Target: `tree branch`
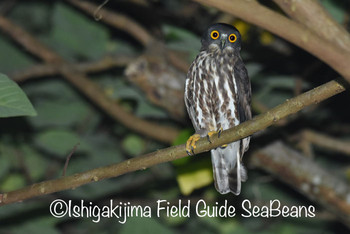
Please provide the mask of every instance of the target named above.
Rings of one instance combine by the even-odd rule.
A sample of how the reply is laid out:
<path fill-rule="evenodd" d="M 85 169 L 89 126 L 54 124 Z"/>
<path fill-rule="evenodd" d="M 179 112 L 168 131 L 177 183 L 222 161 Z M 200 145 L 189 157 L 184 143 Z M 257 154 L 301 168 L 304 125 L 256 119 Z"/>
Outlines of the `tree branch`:
<path fill-rule="evenodd" d="M 98 72 L 115 67 L 122 66 L 126 66 L 136 58 L 122 55 L 119 56 L 107 56 L 98 61 L 82 63 L 75 64 L 71 65 L 73 69 L 83 73 L 89 73 Z M 38 78 L 46 76 L 51 76 L 60 74 L 60 67 L 55 64 L 38 64 L 40 65 L 35 65 L 25 70 L 21 71 L 16 71 L 10 74 L 9 73 L 9 77 L 17 83 L 26 81 L 26 80 L 34 78 Z"/>
<path fill-rule="evenodd" d="M 304 49 L 329 65 L 338 72 L 350 83 L 350 66 L 348 65 L 350 60 L 350 53 L 343 50 L 333 43 L 317 35 L 302 24 L 295 22 L 280 14 L 262 5 L 255 0 L 246 1 L 236 0 L 194 0 L 194 1 L 217 8 L 223 11 L 234 15 L 246 21 L 266 29 L 271 32 L 287 40 Z"/>
<path fill-rule="evenodd" d="M 347 155 L 350 156 L 350 141 L 348 140 L 340 140 L 314 131 L 308 130 L 304 130 L 301 134 L 297 134 L 299 135 L 298 140 L 303 141 L 308 144 L 312 144 L 326 149 L 342 153 Z"/>
<path fill-rule="evenodd" d="M 350 226 L 350 205 L 348 201 L 349 197 L 350 189 L 349 185 L 342 181 L 331 173 L 318 166 L 309 158 L 304 156 L 292 149 L 284 145 L 280 142 L 275 142 L 253 154 L 251 158 L 251 164 L 277 176 L 277 178 L 302 193 L 311 200 L 317 201 L 334 214 L 341 219 L 344 224 Z"/>
<path fill-rule="evenodd" d="M 109 99 L 100 88 L 93 82 L 88 79 L 85 74 L 74 69 L 74 67 L 65 61 L 53 51 L 48 48 L 18 26 L 14 24 L 4 17 L 0 15 L 0 28 L 17 42 L 30 52 L 39 57 L 49 64 L 55 64 L 59 69 L 61 75 L 113 118 L 131 129 L 144 135 L 163 142 L 172 143 L 178 135 L 178 130 L 172 127 L 159 125 L 137 117 L 131 113 L 126 111 L 113 100 Z"/>
<path fill-rule="evenodd" d="M 306 0 L 302 1 L 296 0 L 274 0 L 274 2 L 278 4 L 289 16 L 305 26 L 319 36 L 326 39 L 336 45 L 340 48 L 350 53 L 350 35 L 341 25 L 337 23 L 325 9 L 320 5 L 319 1 L 315 0 Z"/>
<path fill-rule="evenodd" d="M 180 145 L 160 150 L 115 164 L 99 168 L 94 169 L 67 177 L 41 182 L 21 189 L 6 193 L 0 195 L 0 205 L 8 204 L 43 195 L 78 187 L 85 184 L 102 180 L 108 178 L 115 177 L 138 170 L 143 170 L 154 165 L 174 160 L 187 156 L 185 145 Z M 327 83 L 291 99 L 261 115 L 257 116 L 251 120 L 243 123 L 237 126 L 222 132 L 220 138 L 213 137 L 210 144 L 205 136 L 196 143 L 196 148 L 195 153 L 201 153 L 228 143 L 236 141 L 266 128 L 279 120 L 299 111 L 307 106 L 318 103 L 345 90 L 345 86 L 338 81 L 334 80 Z"/>

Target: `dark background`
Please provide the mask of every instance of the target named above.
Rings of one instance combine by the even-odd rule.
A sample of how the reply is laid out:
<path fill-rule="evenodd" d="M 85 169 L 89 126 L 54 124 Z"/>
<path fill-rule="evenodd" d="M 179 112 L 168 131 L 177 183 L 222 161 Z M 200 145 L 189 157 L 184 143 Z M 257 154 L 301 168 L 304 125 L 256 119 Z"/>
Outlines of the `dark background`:
<path fill-rule="evenodd" d="M 170 144 L 168 140 L 156 139 L 139 133 L 107 114 L 105 110 L 59 74 L 37 75 L 45 68 L 39 67 L 39 73 L 30 74 L 30 68 L 43 64 L 41 60 L 18 45 L 4 33 L 0 32 L 0 72 L 15 80 L 28 96 L 38 113 L 36 117 L 5 118 L 0 120 L 0 192 L 12 191 L 37 182 L 60 177 L 67 157 L 75 145 L 79 144 L 70 161 L 66 173 L 68 175 L 118 162 L 173 145 L 185 143 L 193 131 L 182 102 L 183 88 L 186 69 L 167 60 L 165 55 L 169 50 L 186 66 L 194 59 L 200 47 L 200 36 L 207 26 L 214 22 L 224 22 L 233 24 L 240 30 L 243 38 L 242 55 L 252 82 L 253 101 L 252 105 L 255 116 L 301 93 L 338 77 L 337 73 L 319 60 L 296 46 L 262 29 L 214 9 L 189 1 L 153 1 L 141 0 L 108 2 L 103 8 L 125 16 L 141 25 L 159 44 L 146 45 L 126 30 L 109 25 L 65 1 L 1 1 L 0 13 L 21 27 L 72 65 L 90 67 L 88 78 L 103 88 L 100 94 L 114 100 L 118 105 L 138 118 L 176 129 L 179 134 Z M 345 92 L 315 106 L 309 107 L 259 134 L 252 136 L 250 149 L 243 160 L 248 167 L 248 181 L 243 184 L 241 195 L 237 197 L 231 194 L 221 195 L 216 192 L 212 181 L 210 155 L 206 153 L 159 165 L 140 171 L 82 186 L 72 190 L 64 191 L 0 207 L 0 233 L 229 233 L 348 233 L 346 222 L 335 215 L 337 211 L 330 212 L 326 202 L 321 205 L 317 197 L 311 200 L 301 191 L 279 180 L 279 176 L 264 172 L 264 165 L 252 166 L 250 160 L 253 154 L 276 140 L 310 158 L 315 167 L 321 167 L 347 185 L 349 181 L 349 153 L 323 147 L 322 143 L 314 144 L 302 134 L 307 130 L 333 138 L 337 141 L 349 142 L 350 131 L 349 93 Z M 133 205 L 150 206 L 155 212 L 157 199 L 165 199 L 174 204 L 190 200 L 192 205 L 202 198 L 210 205 L 229 203 L 237 208 L 237 216 L 233 218 L 197 217 L 192 206 L 191 218 L 157 216 L 153 211 L 152 218 L 130 218 L 123 226 L 114 218 L 103 218 L 97 223 L 92 222 L 92 218 L 54 218 L 49 211 L 50 203 L 57 198 L 77 204 L 84 200 L 100 207 L 107 204 L 113 199 L 116 206 L 121 202 L 129 202 Z M 240 218 L 242 202 L 245 198 L 260 207 L 277 198 L 285 206 L 316 206 L 316 217 L 286 218 Z M 320 1 L 339 23 L 348 29 L 349 9 L 346 1 L 328 0 Z M 92 70 L 94 62 L 103 61 L 107 57 L 116 62 L 99 69 Z M 260 1 L 273 9 L 280 10 L 269 1 Z M 135 72 L 130 75 L 126 71 L 134 66 Z M 99 5 L 101 1 L 89 1 Z"/>

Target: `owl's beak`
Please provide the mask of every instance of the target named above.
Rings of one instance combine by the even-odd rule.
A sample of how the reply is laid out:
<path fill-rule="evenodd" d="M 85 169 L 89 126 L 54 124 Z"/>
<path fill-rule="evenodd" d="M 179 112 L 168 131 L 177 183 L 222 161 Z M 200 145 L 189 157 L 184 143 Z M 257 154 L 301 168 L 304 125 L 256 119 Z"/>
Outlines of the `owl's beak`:
<path fill-rule="evenodd" d="M 223 37 L 221 38 L 221 42 L 220 46 L 221 44 L 221 49 L 224 49 L 226 41 L 226 39 L 227 38 Z"/>
<path fill-rule="evenodd" d="M 227 37 L 227 34 L 222 34 L 220 40 L 221 51 L 222 50 L 226 47 L 225 46 Z"/>

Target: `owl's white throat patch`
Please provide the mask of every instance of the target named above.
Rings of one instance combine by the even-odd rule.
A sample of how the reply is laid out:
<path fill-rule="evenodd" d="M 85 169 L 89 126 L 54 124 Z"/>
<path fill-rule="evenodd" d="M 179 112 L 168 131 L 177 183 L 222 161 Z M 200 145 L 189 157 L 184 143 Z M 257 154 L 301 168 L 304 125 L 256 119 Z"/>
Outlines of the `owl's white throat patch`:
<path fill-rule="evenodd" d="M 208 46 L 208 52 L 211 53 L 215 54 L 216 55 L 225 55 L 234 54 L 234 48 L 229 45 L 228 45 L 222 50 L 218 44 L 213 43 Z"/>

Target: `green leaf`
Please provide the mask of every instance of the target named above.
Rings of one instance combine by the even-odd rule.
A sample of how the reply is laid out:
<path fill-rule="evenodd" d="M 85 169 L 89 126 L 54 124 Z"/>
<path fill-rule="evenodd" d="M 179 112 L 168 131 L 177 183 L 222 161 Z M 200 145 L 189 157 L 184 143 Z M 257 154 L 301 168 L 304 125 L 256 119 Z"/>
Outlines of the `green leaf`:
<path fill-rule="evenodd" d="M 24 1 L 15 7 L 9 12 L 10 16 L 17 24 L 22 26 L 25 30 L 38 32 L 43 34 L 49 27 L 50 29 L 51 24 L 50 20 L 52 15 L 52 7 L 44 2 Z"/>
<path fill-rule="evenodd" d="M 45 102 L 39 102 L 36 104 L 36 108 L 39 114 L 37 118 L 35 118 L 30 121 L 33 125 L 37 127 L 54 126 L 72 126 L 78 124 L 88 116 L 91 112 L 88 107 L 78 100 L 75 102 L 61 102 L 58 100 L 48 100 Z"/>
<path fill-rule="evenodd" d="M 166 112 L 161 108 L 149 103 L 145 98 L 144 100 L 139 102 L 137 106 L 137 108 L 135 114 L 139 117 L 145 118 L 150 117 L 161 118 L 165 118 L 168 116 Z"/>
<path fill-rule="evenodd" d="M 62 158 L 66 158 L 68 153 L 72 151 L 75 145 L 79 144 L 78 148 L 77 149 L 78 151 L 86 149 L 88 146 L 73 132 L 67 130 L 63 130 L 55 129 L 54 130 L 50 130 L 42 132 L 36 137 L 35 141 L 39 147 Z"/>
<path fill-rule="evenodd" d="M 110 93 L 111 98 L 115 99 L 132 100 L 137 102 L 135 110 L 135 115 L 139 117 L 145 118 L 149 117 L 156 118 L 167 118 L 168 116 L 167 112 L 163 109 L 150 103 L 140 91 L 136 88 L 127 84 L 124 80 L 121 79 L 115 80 L 115 78 L 108 77 L 104 77 L 100 82 L 108 94 Z"/>
<path fill-rule="evenodd" d="M 339 4 L 339 2 L 338 1 L 330 0 L 321 0 L 320 2 L 324 7 L 331 15 L 337 22 L 341 24 L 344 23 L 346 12 L 346 10 L 345 10 L 348 4 L 348 1 L 344 1 L 344 2 Z M 344 4 L 344 7 L 341 6 L 341 4 Z"/>
<path fill-rule="evenodd" d="M 125 138 L 122 143 L 123 149 L 129 154 L 133 156 L 135 156 L 139 155 L 144 151 L 145 147 L 145 143 L 143 139 L 139 136 L 137 135 L 131 134 L 126 137 Z"/>
<path fill-rule="evenodd" d="M 194 132 L 194 130 L 189 128 L 187 129 L 181 130 L 179 134 L 172 144 L 173 146 L 176 145 L 185 144 L 189 138 Z M 189 162 L 191 158 L 189 157 L 185 157 L 172 161 L 172 165 L 173 164 L 177 166 L 180 166 L 185 164 Z"/>
<path fill-rule="evenodd" d="M 43 80 L 39 83 L 28 83 L 24 88 L 25 92 L 30 96 L 35 105 L 38 116 L 35 118 L 30 118 L 29 121 L 35 128 L 60 127 L 68 127 L 73 126 L 76 128 L 82 127 L 86 131 L 94 128 L 99 120 L 99 113 L 93 110 L 88 102 L 82 97 L 67 83 L 62 80 L 56 80 L 51 79 L 47 80 Z"/>
<path fill-rule="evenodd" d="M 0 74 L 0 117 L 4 117 L 25 116 L 33 116 L 37 115 L 37 114 L 32 105 L 25 94 L 17 84 L 13 81 L 9 79 L 6 75 Z"/>
<path fill-rule="evenodd" d="M 0 189 L 2 191 L 10 191 L 24 187 L 25 183 L 25 179 L 24 179 L 23 175 L 19 174 L 10 174 L 10 175 L 6 177 L 2 183 L 1 182 Z"/>
<path fill-rule="evenodd" d="M 1 53 L 0 60 L 0 70 L 5 73 L 10 72 L 17 70 L 25 69 L 26 68 L 33 64 L 34 64 L 34 60 L 32 58 L 22 51 L 12 43 L 4 38 L 3 39 L 1 33 L 0 36 L 0 49 Z"/>
<path fill-rule="evenodd" d="M 5 174 L 9 171 L 10 167 L 10 162 L 7 157 L 5 157 L 1 156 L 0 159 L 0 181 Z M 2 148 L 1 144 L 0 146 L 0 150 Z M 3 153 L 2 151 L 1 153 Z"/>
<path fill-rule="evenodd" d="M 53 234 L 57 234 L 61 233 L 55 228 L 56 223 L 60 220 L 56 218 L 51 216 L 43 216 L 45 217 L 35 218 L 20 225 L 16 225 L 12 228 L 10 232 L 14 234 L 18 234 L 37 233 Z"/>
<path fill-rule="evenodd" d="M 80 58 L 99 59 L 107 50 L 107 46 L 109 37 L 108 32 L 105 27 L 99 23 L 95 22 L 92 17 L 89 18 L 72 8 L 63 3 L 58 2 L 55 6 L 53 14 L 53 26 L 51 38 L 47 38 L 47 43 L 51 44 L 57 51 L 67 59 Z"/>
<path fill-rule="evenodd" d="M 181 130 L 177 137 L 172 144 L 173 146 L 176 145 L 185 144 L 189 138 L 194 132 L 194 130 L 192 129 L 186 128 L 188 129 Z"/>
<path fill-rule="evenodd" d="M 257 63 L 250 63 L 246 64 L 246 67 L 248 71 L 248 74 L 252 81 L 252 83 L 257 74 L 259 74 L 259 73 L 262 69 L 262 65 Z"/>
<path fill-rule="evenodd" d="M 140 217 L 136 217 L 138 218 L 132 217 L 134 218 L 129 218 L 126 222 L 122 227 L 119 233 L 123 234 L 136 233 L 151 234 L 155 233 L 170 234 L 174 233 L 172 230 L 162 225 L 154 219 L 152 218 Z"/>
<path fill-rule="evenodd" d="M 48 167 L 49 162 L 47 158 L 46 158 L 34 149 L 31 145 L 27 144 L 23 145 L 20 147 L 21 153 L 24 157 L 24 161 L 25 165 L 28 170 L 30 177 L 31 178 L 35 181 L 45 177 L 45 173 Z"/>
<path fill-rule="evenodd" d="M 200 39 L 196 35 L 191 32 L 184 29 L 180 28 L 170 25 L 164 24 L 162 28 L 163 31 L 166 37 L 167 43 L 167 47 L 176 50 L 185 51 L 190 53 L 189 60 L 190 61 L 192 61 L 198 53 L 199 50 L 201 46 L 200 41 Z"/>

